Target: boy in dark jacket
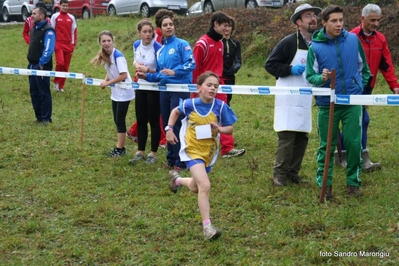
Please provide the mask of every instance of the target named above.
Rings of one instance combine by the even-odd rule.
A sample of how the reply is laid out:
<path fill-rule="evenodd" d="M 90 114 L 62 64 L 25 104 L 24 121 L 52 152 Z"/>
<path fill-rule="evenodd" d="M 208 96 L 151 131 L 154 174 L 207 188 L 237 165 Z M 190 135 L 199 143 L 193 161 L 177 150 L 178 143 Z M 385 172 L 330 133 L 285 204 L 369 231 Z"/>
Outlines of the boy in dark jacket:
<path fill-rule="evenodd" d="M 223 72 L 222 77 L 226 85 L 235 85 L 235 75 L 241 67 L 241 43 L 235 40 L 231 37 L 235 29 L 235 22 L 233 18 L 231 18 L 231 21 L 226 28 L 223 35 L 222 41 L 224 45 L 223 64 Z M 232 94 L 227 94 L 227 103 L 230 107 L 230 102 L 232 98 Z"/>

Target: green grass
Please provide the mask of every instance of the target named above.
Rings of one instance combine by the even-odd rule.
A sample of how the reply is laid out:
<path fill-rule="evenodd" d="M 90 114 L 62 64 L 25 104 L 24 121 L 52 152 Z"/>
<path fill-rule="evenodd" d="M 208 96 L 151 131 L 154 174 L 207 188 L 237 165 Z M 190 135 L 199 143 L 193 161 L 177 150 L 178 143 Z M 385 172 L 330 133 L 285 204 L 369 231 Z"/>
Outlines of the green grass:
<path fill-rule="evenodd" d="M 219 158 L 210 176 L 212 182 L 211 201 L 211 217 L 214 224 L 224 230 L 221 239 L 215 242 L 204 242 L 196 196 L 183 189 L 176 196 L 168 190 L 167 171 L 162 166 L 166 150 L 159 150 L 159 162 L 156 166 L 139 165 L 132 167 L 127 164 L 138 146 L 127 141 L 128 156 L 121 158 L 107 158 L 105 154 L 115 146 L 116 138 L 108 90 L 104 91 L 97 87 L 86 86 L 84 144 L 80 145 L 81 98 L 82 85 L 78 80 L 67 80 L 66 93 L 53 93 L 53 123 L 47 127 L 40 127 L 31 123 L 34 119 L 26 76 L 0 75 L 0 265 L 322 265 L 398 265 L 398 225 L 397 191 L 399 166 L 398 151 L 398 124 L 396 107 L 370 107 L 371 124 L 369 138 L 370 153 L 373 160 L 381 160 L 383 171 L 363 175 L 362 198 L 349 200 L 345 196 L 345 171 L 335 167 L 333 190 L 336 200 L 319 205 L 317 197 L 319 190 L 314 183 L 318 142 L 315 107 L 313 128 L 301 173 L 310 182 L 306 185 L 277 188 L 271 185 L 272 168 L 277 140 L 273 127 L 273 97 L 234 95 L 232 105 L 240 121 L 235 126 L 235 139 L 239 146 L 248 149 L 244 157 L 229 159 Z M 97 35 L 103 29 L 110 29 L 117 38 L 118 46 L 131 62 L 132 58 L 131 44 L 136 37 L 135 28 L 138 19 L 129 17 L 121 18 L 104 17 L 86 21 L 79 21 L 79 43 L 72 60 L 70 72 L 84 72 L 91 77 L 102 78 L 106 72 L 101 68 L 93 69 L 88 62 L 98 50 Z M 25 68 L 27 47 L 21 37 L 22 25 L 1 27 L 0 47 L 4 48 L 0 56 L 0 66 Z M 239 84 L 274 85 L 274 80 L 263 68 L 264 58 L 252 58 L 239 72 L 237 79 Z M 388 252 L 390 256 L 381 258 L 373 257 L 364 258 L 344 256 L 334 256 L 334 252 L 361 252 Z M 388 93 L 387 85 L 379 76 L 377 93 Z M 128 125 L 135 120 L 133 102 L 127 120 Z M 332 256 L 320 256 L 321 252 L 331 252 Z M 197 36 L 186 36 L 193 40 Z"/>

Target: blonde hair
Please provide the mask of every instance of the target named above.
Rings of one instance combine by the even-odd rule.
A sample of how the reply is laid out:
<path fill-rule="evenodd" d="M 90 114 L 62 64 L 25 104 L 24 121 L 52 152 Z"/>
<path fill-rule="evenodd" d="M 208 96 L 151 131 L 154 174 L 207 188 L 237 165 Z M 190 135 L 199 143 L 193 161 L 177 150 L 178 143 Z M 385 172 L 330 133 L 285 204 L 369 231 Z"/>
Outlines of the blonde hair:
<path fill-rule="evenodd" d="M 90 60 L 90 64 L 96 66 L 103 65 L 107 62 L 110 66 L 111 64 L 111 62 L 110 55 L 107 54 L 104 49 L 101 48 L 98 52 L 96 56 Z M 114 41 L 114 38 L 111 32 L 107 30 L 104 30 L 100 32 L 98 36 L 98 40 L 99 44 L 101 41 L 101 37 L 105 35 L 111 37 L 112 41 Z"/>

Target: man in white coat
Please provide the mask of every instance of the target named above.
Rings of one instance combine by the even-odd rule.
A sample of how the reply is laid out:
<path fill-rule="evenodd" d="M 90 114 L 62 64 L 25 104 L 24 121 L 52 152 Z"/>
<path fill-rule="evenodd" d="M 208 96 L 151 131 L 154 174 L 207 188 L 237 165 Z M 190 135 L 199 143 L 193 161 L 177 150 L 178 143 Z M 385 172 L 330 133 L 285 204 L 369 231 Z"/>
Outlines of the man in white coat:
<path fill-rule="evenodd" d="M 276 158 L 273 168 L 273 184 L 277 186 L 285 186 L 287 180 L 293 183 L 298 184 L 305 181 L 299 176 L 299 172 L 306 149 L 308 141 L 308 134 L 312 128 L 312 95 L 308 94 L 308 91 L 303 90 L 303 95 L 275 95 L 275 102 L 274 129 L 277 133 L 278 139 Z M 265 70 L 277 78 L 276 86 L 312 87 L 307 81 L 305 75 L 305 71 L 308 48 L 311 43 L 311 39 L 312 33 L 317 29 L 317 15 L 321 12 L 321 8 L 312 6 L 308 4 L 302 4 L 296 8 L 294 14 L 290 17 L 291 22 L 296 25 L 298 30 L 294 33 L 283 38 L 275 47 L 269 56 L 265 63 Z"/>

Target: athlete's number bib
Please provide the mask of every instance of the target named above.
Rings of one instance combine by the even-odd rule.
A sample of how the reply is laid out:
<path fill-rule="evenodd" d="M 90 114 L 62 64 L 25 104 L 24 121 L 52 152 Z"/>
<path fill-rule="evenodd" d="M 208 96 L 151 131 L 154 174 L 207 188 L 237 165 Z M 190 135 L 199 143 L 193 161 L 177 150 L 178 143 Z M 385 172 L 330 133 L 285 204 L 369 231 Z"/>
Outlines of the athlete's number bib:
<path fill-rule="evenodd" d="M 196 139 L 200 140 L 201 139 L 207 139 L 212 138 L 211 125 L 209 124 L 205 124 L 207 125 L 200 125 L 195 127 L 196 133 Z"/>

